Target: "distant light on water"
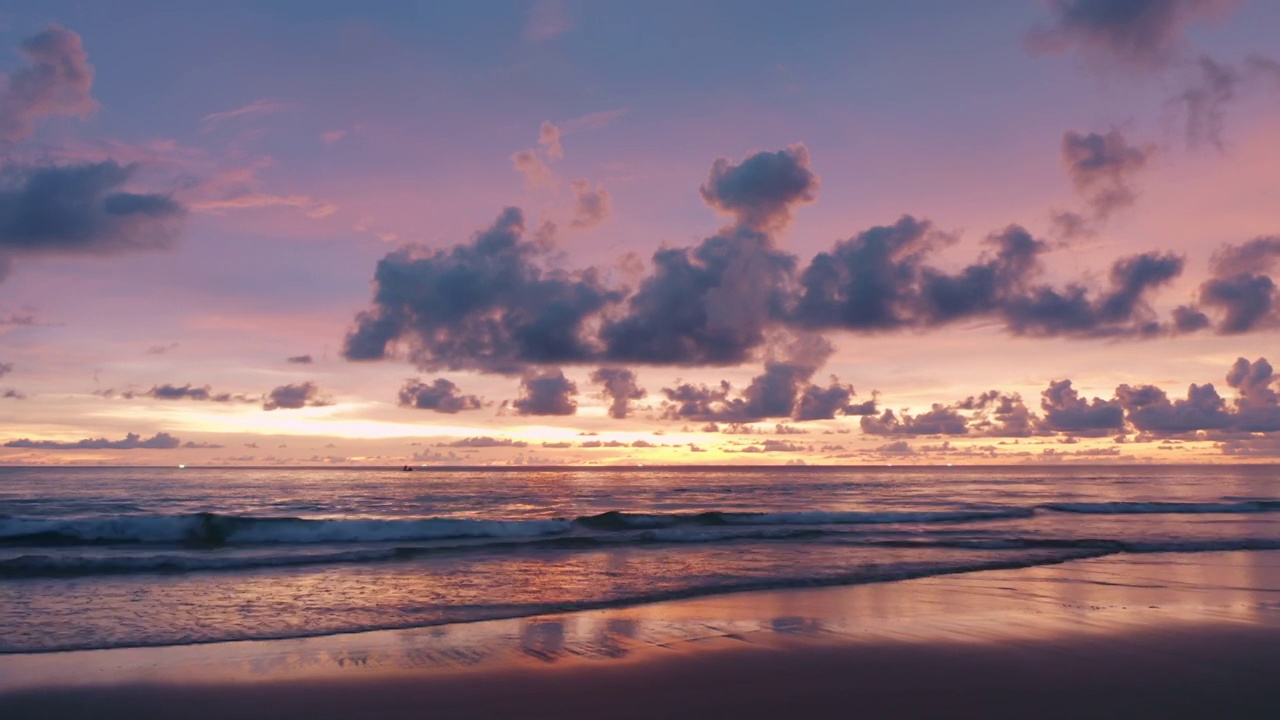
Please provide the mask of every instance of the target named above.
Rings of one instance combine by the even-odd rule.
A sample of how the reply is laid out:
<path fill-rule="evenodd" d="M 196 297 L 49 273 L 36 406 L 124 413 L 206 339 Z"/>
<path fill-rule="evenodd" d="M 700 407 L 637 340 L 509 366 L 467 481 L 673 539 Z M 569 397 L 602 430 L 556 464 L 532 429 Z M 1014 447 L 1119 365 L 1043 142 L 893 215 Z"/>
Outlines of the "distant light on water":
<path fill-rule="evenodd" d="M 186 465 L 185 464 L 182 464 L 178 465 L 179 470 L 180 469 L 185 469 L 186 467 Z"/>

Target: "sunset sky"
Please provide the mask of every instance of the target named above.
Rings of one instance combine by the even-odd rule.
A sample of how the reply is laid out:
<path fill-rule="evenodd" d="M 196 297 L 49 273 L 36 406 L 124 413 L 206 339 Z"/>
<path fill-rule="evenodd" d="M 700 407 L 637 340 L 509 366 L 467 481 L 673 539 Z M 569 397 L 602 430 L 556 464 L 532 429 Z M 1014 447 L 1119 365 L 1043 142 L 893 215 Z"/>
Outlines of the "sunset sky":
<path fill-rule="evenodd" d="M 815 3 L 512 1 L 461 3 L 373 2 L 82 3 L 50 0 L 0 11 L 0 464 L 458 464 L 1168 462 L 1273 461 L 1280 456 L 1280 404 L 1271 363 L 1280 361 L 1280 2 L 1216 0 L 1012 0 Z"/>

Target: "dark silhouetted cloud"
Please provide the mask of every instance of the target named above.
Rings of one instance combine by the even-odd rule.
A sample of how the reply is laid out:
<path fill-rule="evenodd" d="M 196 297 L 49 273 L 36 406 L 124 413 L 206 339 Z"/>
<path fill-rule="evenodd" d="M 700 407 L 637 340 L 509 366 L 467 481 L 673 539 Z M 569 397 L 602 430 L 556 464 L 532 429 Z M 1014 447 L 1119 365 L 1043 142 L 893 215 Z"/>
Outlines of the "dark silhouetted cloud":
<path fill-rule="evenodd" d="M 634 372 L 624 368 L 599 368 L 591 374 L 591 381 L 602 386 L 602 396 L 610 402 L 609 415 L 614 418 L 622 419 L 629 416 L 631 401 L 643 399 L 647 394 L 645 390 L 638 386 Z"/>
<path fill-rule="evenodd" d="M 1239 357 L 1230 370 L 1226 378 L 1228 385 L 1238 390 L 1238 396 L 1235 402 L 1235 416 L 1232 429 L 1242 432 L 1280 432 L 1280 397 L 1272 386 L 1277 380 L 1270 364 L 1264 357 L 1252 362 Z"/>
<path fill-rule="evenodd" d="M 521 396 L 510 403 L 519 415 L 546 416 L 572 415 L 576 413 L 577 404 L 573 397 L 577 392 L 576 384 L 566 378 L 560 369 L 552 369 L 524 375 L 521 380 Z"/>
<path fill-rule="evenodd" d="M 134 169 L 108 161 L 95 164 L 30 168 L 7 168 L 0 172 L 0 278 L 8 260 L 13 257 L 60 254 L 112 255 L 126 252 L 167 248 L 176 238 L 184 211 L 180 205 L 165 195 L 124 192 L 120 190 Z"/>
<path fill-rule="evenodd" d="M 7 399 L 17 399 L 19 400 L 26 399 L 27 396 L 19 390 L 12 388 L 8 388 L 0 392 L 0 398 Z"/>
<path fill-rule="evenodd" d="M 1176 255 L 1152 252 L 1116 260 L 1110 271 L 1110 287 L 1095 299 L 1091 299 L 1089 290 L 1082 285 L 1072 284 L 1061 290 L 1046 285 L 1032 288 L 1027 294 L 1010 299 L 1003 311 L 1008 329 L 1018 335 L 1106 337 L 1155 335 L 1165 329 L 1155 319 L 1146 297 L 1149 292 L 1177 277 L 1183 270 L 1184 260 Z"/>
<path fill-rule="evenodd" d="M 886 410 L 879 416 L 868 415 L 861 418 L 860 423 L 863 432 L 873 435 L 959 435 L 968 433 L 967 419 L 953 408 L 940 404 L 933 404 L 928 412 L 914 416 L 904 412 L 896 414 L 891 410 Z"/>
<path fill-rule="evenodd" d="M 408 245 L 379 260 L 375 278 L 374 308 L 357 316 L 357 327 L 345 338 L 344 355 L 351 360 L 380 359 L 386 355 L 389 344 L 398 341 L 408 345 L 410 358 L 425 369 L 478 369 L 483 371 L 514 373 L 528 365 L 583 361 L 597 353 L 583 337 L 583 323 L 607 304 L 620 298 L 619 294 L 606 290 L 594 269 L 575 274 L 541 269 L 538 260 L 547 250 L 537 242 L 525 239 L 523 215 L 518 209 L 508 207 L 491 228 L 475 236 L 470 243 L 434 252 Z"/>
<path fill-rule="evenodd" d="M 160 432 L 150 438 L 142 438 L 139 434 L 129 433 L 122 440 L 109 440 L 105 438 L 93 438 L 70 442 L 50 441 L 35 441 L 27 439 L 20 439 L 7 442 L 3 447 L 60 450 L 96 450 L 105 449 L 122 450 L 145 449 L 174 449 L 180 446 L 179 439 L 167 433 Z"/>
<path fill-rule="evenodd" d="M 480 398 L 474 395 L 463 395 L 456 384 L 444 378 L 438 378 L 428 384 L 415 378 L 409 380 L 399 392 L 399 404 L 403 406 L 433 410 L 443 413 L 452 414 L 463 411 L 481 408 L 483 403 Z"/>
<path fill-rule="evenodd" d="M 933 231 L 930 222 L 903 215 L 893 226 L 876 226 L 838 244 L 829 252 L 819 253 L 802 273 L 800 280 L 802 290 L 795 316 L 803 324 L 815 327 L 840 327 L 865 330 L 888 330 L 911 324 L 916 284 L 920 276 L 923 258 L 946 239 Z"/>
<path fill-rule="evenodd" d="M 298 384 L 290 384 L 277 387 L 270 391 L 264 399 L 263 410 L 290 409 L 297 409 L 305 407 L 315 407 L 331 405 L 331 401 L 321 396 L 320 388 L 310 381 Z"/>
<path fill-rule="evenodd" d="M 9 373 L 13 371 L 14 367 L 13 363 L 0 362 L 0 377 L 3 377 Z"/>
<path fill-rule="evenodd" d="M 523 448 L 528 446 L 527 441 L 519 441 L 508 438 L 496 438 L 488 436 L 479 436 L 477 437 L 471 437 L 438 444 L 437 447 L 480 448 L 508 447 Z"/>
<path fill-rule="evenodd" d="M 1044 413 L 1039 426 L 1045 430 L 1089 437 L 1101 436 L 1124 428 L 1124 409 L 1120 401 L 1095 398 L 1090 401 L 1080 397 L 1078 391 L 1073 388 L 1071 380 L 1050 382 L 1049 388 L 1042 392 L 1041 407 Z"/>
<path fill-rule="evenodd" d="M 178 400 L 183 399 L 199 401 L 224 402 L 253 402 L 255 399 L 242 395 L 234 395 L 230 393 L 214 393 L 209 385 L 196 387 L 190 384 L 179 386 L 166 384 L 155 386 L 140 395 L 157 399 L 170 400 Z M 134 397 L 134 393 L 124 393 L 124 397 Z"/>
<path fill-rule="evenodd" d="M 1225 245 L 1214 254 L 1211 261 L 1212 276 L 1201 285 L 1199 292 L 1199 304 L 1217 312 L 1219 319 L 1215 329 L 1222 334 L 1235 334 L 1248 332 L 1275 324 L 1275 284 L 1269 275 L 1280 261 L 1280 236 L 1263 236 L 1238 245 Z M 1187 319 L 1188 330 L 1198 329 L 1209 324 L 1207 316 L 1197 308 L 1188 306 L 1177 311 Z"/>
<path fill-rule="evenodd" d="M 293 356 L 286 358 L 286 362 L 292 364 L 312 364 L 313 360 L 312 356 L 308 354 Z"/>
<path fill-rule="evenodd" d="M 777 152 L 757 152 L 736 166 L 727 158 L 719 158 L 713 163 L 708 181 L 701 187 L 702 197 L 710 206 L 735 216 L 735 226 L 765 232 L 770 232 L 782 228 L 789 222 L 792 209 L 799 204 L 811 202 L 816 198 L 818 178 L 809 168 L 809 156 L 807 148 L 801 143 Z"/>
<path fill-rule="evenodd" d="M 1170 401 L 1165 391 L 1152 385 L 1131 386 L 1124 384 L 1116 388 L 1116 395 L 1126 412 L 1128 421 L 1137 431 L 1161 436 L 1227 428 L 1232 423 L 1232 419 L 1226 408 L 1225 402 L 1218 394 L 1212 384 L 1201 385 L 1191 384 L 1188 390 L 1187 398 Z"/>
<path fill-rule="evenodd" d="M 1058 53 L 1074 50 L 1089 63 L 1099 67 L 1116 66 L 1139 70 L 1153 70 L 1168 65 L 1181 55 L 1186 45 L 1185 34 L 1193 23 L 1227 13 L 1239 3 L 1234 0 L 1049 0 L 1050 23 L 1033 28 L 1027 37 L 1027 49 L 1034 53 Z"/>
<path fill-rule="evenodd" d="M 34 130 L 35 121 L 43 116 L 58 115 L 85 117 L 97 107 L 90 94 L 94 73 L 77 33 L 57 25 L 51 25 L 43 31 L 22 41 L 18 50 L 27 63 L 7 76 L 0 76 L 0 145 L 28 137 Z"/>

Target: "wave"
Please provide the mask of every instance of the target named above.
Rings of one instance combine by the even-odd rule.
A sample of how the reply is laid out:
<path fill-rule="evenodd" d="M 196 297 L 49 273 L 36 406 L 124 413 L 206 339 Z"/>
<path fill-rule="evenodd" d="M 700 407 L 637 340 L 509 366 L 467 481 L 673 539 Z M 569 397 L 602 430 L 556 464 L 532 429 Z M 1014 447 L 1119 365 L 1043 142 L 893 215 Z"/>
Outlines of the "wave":
<path fill-rule="evenodd" d="M 642 514 L 613 511 L 573 519 L 495 520 L 440 518 L 323 519 L 257 517 L 203 513 L 168 516 L 124 516 L 70 519 L 0 518 L 0 544 L 19 545 L 156 544 L 214 547 L 245 545 L 396 542 L 483 538 L 500 539 L 545 537 L 583 531 L 608 532 L 659 529 L 672 527 L 867 525 L 902 523 L 951 523 L 1031 516 L 1033 510 L 1020 508 L 993 508 L 953 511 L 819 512 L 759 513 L 714 511 L 694 514 Z"/>
<path fill-rule="evenodd" d="M 1238 502 L 1165 502 L 1161 501 L 1143 502 L 1096 502 L 1050 503 L 1037 506 L 1043 509 L 1065 513 L 1110 515 L 1121 514 L 1220 514 L 1280 512 L 1280 500 L 1251 500 Z"/>
<path fill-rule="evenodd" d="M 294 544 L 384 542 L 471 538 L 514 538 L 552 535 L 568 532 L 572 526 L 565 520 L 535 520 L 513 521 L 440 518 L 334 519 L 275 518 L 196 513 L 170 516 L 125 516 L 98 518 L 60 519 L 11 518 L 0 520 L 0 543 L 30 545 L 122 544 L 143 543 L 213 547 L 237 544 Z"/>

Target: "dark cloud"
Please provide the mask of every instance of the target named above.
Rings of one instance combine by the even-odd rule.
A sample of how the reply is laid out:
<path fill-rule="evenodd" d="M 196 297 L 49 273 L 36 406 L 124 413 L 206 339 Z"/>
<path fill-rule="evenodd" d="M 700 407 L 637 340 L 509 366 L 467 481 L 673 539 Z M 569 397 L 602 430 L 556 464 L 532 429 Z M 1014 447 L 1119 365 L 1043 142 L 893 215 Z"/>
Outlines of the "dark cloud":
<path fill-rule="evenodd" d="M 800 421 L 834 418 L 837 413 L 856 414 L 860 408 L 848 404 L 854 393 L 853 386 L 841 384 L 833 377 L 827 387 L 810 384 L 810 379 L 833 351 L 829 342 L 819 336 L 808 334 L 799 334 L 778 342 L 771 352 L 775 357 L 765 363 L 764 372 L 752 379 L 751 383 L 736 397 L 730 397 L 731 387 L 726 381 L 715 387 L 681 384 L 674 388 L 664 388 L 663 417 L 671 419 L 740 423 L 772 418 L 790 418 Z"/>
<path fill-rule="evenodd" d="M 308 354 L 293 356 L 286 358 L 286 362 L 292 364 L 312 364 L 313 360 L 312 356 Z"/>
<path fill-rule="evenodd" d="M 653 271 L 627 301 L 623 317 L 605 322 L 599 334 L 605 345 L 605 357 L 610 361 L 664 365 L 735 365 L 746 361 L 764 344 L 769 323 L 782 317 L 787 301 L 787 289 L 796 258 L 774 249 L 771 238 L 750 228 L 728 229 L 703 241 L 697 248 L 667 248 L 653 254 Z"/>
<path fill-rule="evenodd" d="M 0 377 L 3 377 L 9 373 L 14 369 L 14 365 L 12 363 L 0 362 Z"/>
<path fill-rule="evenodd" d="M 713 163 L 708 180 L 699 190 L 709 206 L 735 216 L 735 226 L 767 233 L 785 227 L 795 206 L 815 200 L 818 187 L 818 178 L 809 168 L 809 156 L 807 148 L 801 143 L 776 152 L 757 152 L 735 166 L 727 158 L 719 158 Z"/>
<path fill-rule="evenodd" d="M 591 381 L 602 386 L 602 395 L 610 402 L 609 415 L 614 418 L 626 418 L 629 414 L 631 401 L 643 399 L 647 394 L 645 390 L 638 386 L 635 375 L 631 370 L 623 368 L 599 368 L 591 374 Z"/>
<path fill-rule="evenodd" d="M 993 390 L 977 396 L 972 396 L 957 404 L 955 408 L 972 412 L 968 422 L 971 434 L 994 437 L 1029 437 L 1035 433 L 1036 417 L 1027 407 L 1019 393 L 1004 393 Z"/>
<path fill-rule="evenodd" d="M 1207 315 L 1193 307 L 1188 305 L 1182 305 L 1174 309 L 1174 323 L 1177 331 L 1183 333 L 1195 332 L 1210 326 L 1211 322 Z"/>
<path fill-rule="evenodd" d="M 802 324 L 814 327 L 840 327 L 863 330 L 887 330 L 912 323 L 911 310 L 915 304 L 914 289 L 921 273 L 923 259 L 947 238 L 932 231 L 931 223 L 907 215 L 891 226 L 876 226 L 838 244 L 830 251 L 816 255 L 800 276 L 801 293 L 794 317 Z"/>
<path fill-rule="evenodd" d="M 1071 380 L 1050 382 L 1049 388 L 1042 392 L 1041 408 L 1045 414 L 1040 421 L 1041 430 L 1091 437 L 1105 435 L 1124 428 L 1124 409 L 1120 401 L 1095 398 L 1090 401 L 1080 397 L 1078 391 L 1073 388 Z"/>
<path fill-rule="evenodd" d="M 59 115 L 85 117 L 97 107 L 90 94 L 94 73 L 77 33 L 57 25 L 51 25 L 43 31 L 22 41 L 18 50 L 28 63 L 0 80 L 0 145 L 25 138 L 33 132 L 36 120 L 44 116 Z"/>
<path fill-rule="evenodd" d="M 528 446 L 528 443 L 524 441 L 518 441 L 507 438 L 496 438 L 488 436 L 473 437 L 465 438 L 437 445 L 439 447 L 480 448 L 507 447 L 523 448 Z"/>
<path fill-rule="evenodd" d="M 1061 155 L 1068 174 L 1077 190 L 1088 202 L 1090 214 L 1087 219 L 1078 215 L 1068 214 L 1060 216 L 1059 226 L 1070 236 L 1086 230 L 1091 223 L 1104 221 L 1114 212 L 1132 205 L 1138 195 L 1131 182 L 1131 177 L 1145 167 L 1154 150 L 1151 146 L 1139 147 L 1130 145 L 1119 131 L 1114 130 L 1105 134 L 1068 132 L 1064 134 L 1061 146 Z"/>
<path fill-rule="evenodd" d="M 1212 384 L 1201 385 L 1191 384 L 1186 399 L 1170 400 L 1164 390 L 1150 385 L 1130 386 L 1122 383 L 1116 390 L 1116 395 L 1125 410 L 1129 423 L 1140 432 L 1160 436 L 1226 428 L 1233 422 L 1224 402 Z"/>
<path fill-rule="evenodd" d="M 860 425 L 864 433 L 874 435 L 962 435 L 968 432 L 967 419 L 954 408 L 934 403 L 928 412 L 914 416 L 903 412 L 897 415 L 891 410 L 886 410 L 879 416 L 865 416 L 861 418 Z"/>
<path fill-rule="evenodd" d="M 110 255 L 134 251 L 162 249 L 171 245 L 177 236 L 184 208 L 166 195 L 126 193 L 120 189 L 133 172 L 133 166 L 124 166 L 108 161 L 95 164 L 33 168 L 8 168 L 0 172 L 0 269 L 12 257 L 64 254 Z"/>
<path fill-rule="evenodd" d="M 153 387 L 145 393 L 135 393 L 127 392 L 122 395 L 127 398 L 142 396 L 166 400 L 177 400 L 184 399 L 198 401 L 223 402 L 253 402 L 255 399 L 242 395 L 234 395 L 226 392 L 214 393 L 209 385 L 196 387 L 190 384 L 179 386 L 166 384 Z"/>
<path fill-rule="evenodd" d="M 188 441 L 180 446 L 184 449 L 221 449 L 225 447 L 224 445 L 212 443 Z"/>
<path fill-rule="evenodd" d="M 916 452 L 906 440 L 899 440 L 876 447 L 874 452 L 885 455 L 912 455 Z"/>
<path fill-rule="evenodd" d="M 1090 337 L 1151 336 L 1165 329 L 1156 321 L 1146 298 L 1149 292 L 1177 277 L 1183 270 L 1184 260 L 1176 255 L 1150 252 L 1117 260 L 1110 270 L 1110 287 L 1095 299 L 1091 299 L 1088 288 L 1073 283 L 1061 290 L 1045 285 L 1034 287 L 1024 295 L 1010 298 L 1003 310 L 1008 329 L 1015 334 L 1046 337 L 1063 335 Z"/>
<path fill-rule="evenodd" d="M 483 403 L 480 398 L 474 395 L 463 395 L 456 384 L 444 378 L 438 378 L 428 384 L 415 378 L 409 380 L 399 392 L 399 405 L 421 409 L 427 409 L 449 414 L 481 408 Z"/>
<path fill-rule="evenodd" d="M 521 378 L 521 396 L 510 403 L 519 415 L 547 416 L 576 415 L 577 404 L 573 397 L 577 392 L 576 384 L 566 378 L 561 370 L 556 369 L 527 374 Z"/>
<path fill-rule="evenodd" d="M 1027 36 L 1027 49 L 1034 53 L 1059 53 L 1073 50 L 1092 64 L 1102 67 L 1111 65 L 1140 70 L 1153 70 L 1167 65 L 1179 57 L 1184 49 L 1186 32 L 1193 23 L 1226 13 L 1238 4 L 1235 0 L 1049 0 L 1050 23 L 1033 28 Z"/>
<path fill-rule="evenodd" d="M 352 361 L 385 358 L 389 344 L 398 341 L 407 345 L 411 359 L 425 369 L 478 369 L 484 371 L 514 373 L 528 365 L 584 361 L 597 353 L 583 337 L 583 324 L 607 304 L 621 298 L 619 294 L 605 289 L 594 269 L 575 274 L 541 268 L 539 261 L 547 252 L 545 246 L 525 238 L 523 214 L 516 208 L 507 208 L 490 229 L 476 235 L 469 243 L 430 253 L 423 247 L 406 246 L 379 260 L 375 278 L 374 308 L 357 316 L 357 327 L 345 338 L 344 355 Z"/>
<path fill-rule="evenodd" d="M 1219 318 L 1215 330 L 1223 334 L 1237 334 L 1251 331 L 1274 324 L 1275 284 L 1269 275 L 1280 261 L 1280 236 L 1263 236 L 1238 245 L 1225 245 L 1215 252 L 1211 260 L 1212 276 L 1201 285 L 1199 292 L 1199 304 L 1215 311 Z M 1187 306 L 1178 310 L 1188 321 L 1188 331 L 1209 325 L 1208 317 L 1197 308 Z"/>
<path fill-rule="evenodd" d="M 0 398 L 7 399 L 26 399 L 27 396 L 22 392 L 12 388 L 8 388 L 0 392 Z"/>
<path fill-rule="evenodd" d="M 87 439 L 71 442 L 47 441 L 35 441 L 24 438 L 7 442 L 3 447 L 18 448 L 63 450 L 93 450 L 106 449 L 121 450 L 144 449 L 174 449 L 180 446 L 179 439 L 167 433 L 160 432 L 150 438 L 142 438 L 139 434 L 130 433 L 120 440 L 109 440 L 105 438 Z"/>
<path fill-rule="evenodd" d="M 1225 378 L 1228 384 L 1239 392 L 1235 402 L 1235 415 L 1232 429 L 1242 432 L 1280 432 L 1280 396 L 1273 387 L 1277 380 L 1272 367 L 1264 357 L 1251 363 L 1244 358 L 1238 358 Z"/>
<path fill-rule="evenodd" d="M 331 401 L 321 396 L 320 388 L 310 381 L 298 384 L 290 384 L 277 387 L 270 391 L 264 399 L 263 410 L 290 409 L 297 409 L 310 406 L 314 407 L 332 405 Z"/>
<path fill-rule="evenodd" d="M 612 215 L 612 201 L 610 195 L 603 185 L 597 184 L 593 189 L 587 180 L 577 180 L 570 184 L 574 194 L 574 217 L 570 223 L 571 227 L 581 229 L 594 227 L 602 223 Z"/>

